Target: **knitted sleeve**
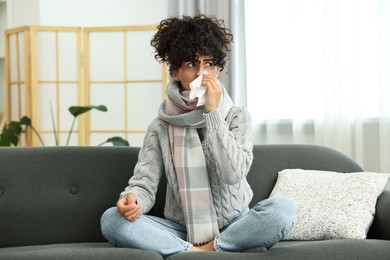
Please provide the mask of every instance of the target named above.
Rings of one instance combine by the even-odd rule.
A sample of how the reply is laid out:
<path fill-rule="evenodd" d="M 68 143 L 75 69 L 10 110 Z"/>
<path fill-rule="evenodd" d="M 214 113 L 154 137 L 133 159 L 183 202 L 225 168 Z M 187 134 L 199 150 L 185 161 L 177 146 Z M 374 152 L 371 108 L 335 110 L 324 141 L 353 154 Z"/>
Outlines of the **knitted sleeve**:
<path fill-rule="evenodd" d="M 158 186 L 163 170 L 163 165 L 159 139 L 156 128 L 157 123 L 154 120 L 149 127 L 147 132 L 145 135 L 143 145 L 140 150 L 137 163 L 134 169 L 133 175 L 130 179 L 126 188 L 120 195 L 122 197 L 129 193 L 134 193 L 137 199 L 137 203 L 143 208 L 142 213 L 148 213 L 155 203 L 155 198 Z"/>
<path fill-rule="evenodd" d="M 247 109 L 239 107 L 233 107 L 230 111 L 225 120 L 223 119 L 219 109 L 213 111 L 204 115 L 205 116 L 206 128 L 204 132 L 204 136 L 210 153 L 215 164 L 217 177 L 223 182 L 230 185 L 235 184 L 239 182 L 246 177 L 252 163 L 253 157 L 252 151 L 253 147 L 252 125 L 250 113 Z"/>

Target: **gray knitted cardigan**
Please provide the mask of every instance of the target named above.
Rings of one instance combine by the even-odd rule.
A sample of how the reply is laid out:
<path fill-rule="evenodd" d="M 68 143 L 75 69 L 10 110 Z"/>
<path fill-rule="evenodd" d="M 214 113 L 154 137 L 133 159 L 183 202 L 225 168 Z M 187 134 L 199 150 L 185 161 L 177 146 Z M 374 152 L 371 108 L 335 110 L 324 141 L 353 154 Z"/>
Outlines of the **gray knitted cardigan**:
<path fill-rule="evenodd" d="M 219 109 L 204 114 L 205 122 L 202 145 L 206 159 L 207 170 L 209 174 L 214 206 L 216 210 L 219 228 L 221 229 L 239 215 L 242 210 L 246 209 L 253 196 L 253 192 L 247 182 L 246 177 L 252 163 L 253 157 L 252 151 L 253 145 L 253 140 L 251 128 L 251 117 L 249 111 L 244 108 L 233 106 L 224 121 Z M 142 207 L 143 213 L 147 213 L 154 205 L 157 188 L 161 176 L 165 172 L 167 179 L 166 199 L 164 213 L 166 218 L 185 226 L 180 200 L 174 167 L 172 163 L 172 158 L 168 134 L 168 124 L 157 117 L 149 126 L 144 139 L 144 144 L 140 151 L 138 161 L 134 170 L 134 175 L 130 178 L 127 188 L 121 193 L 121 197 L 131 192 L 136 195 L 138 204 Z"/>

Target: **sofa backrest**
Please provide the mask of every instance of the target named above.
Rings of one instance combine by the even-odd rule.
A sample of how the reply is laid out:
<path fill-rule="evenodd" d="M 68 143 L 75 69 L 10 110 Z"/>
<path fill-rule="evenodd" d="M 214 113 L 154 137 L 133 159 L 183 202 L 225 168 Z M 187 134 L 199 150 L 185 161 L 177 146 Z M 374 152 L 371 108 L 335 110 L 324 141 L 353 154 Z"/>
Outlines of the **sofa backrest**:
<path fill-rule="evenodd" d="M 114 206 L 120 193 L 127 185 L 127 181 L 131 176 L 138 157 L 139 147 L 14 147 L 12 148 L 0 148 L 0 247 L 60 243 L 93 242 L 105 241 L 100 232 L 100 217 L 107 208 Z M 325 147 L 309 145 L 254 145 L 254 160 L 248 178 L 254 193 L 253 203 L 268 197 L 276 181 L 278 171 L 287 168 L 330 170 L 345 172 L 361 171 L 360 166 L 347 157 L 336 151 Z M 157 195 L 156 203 L 150 214 L 162 216 L 164 207 L 166 179 L 162 178 Z"/>
<path fill-rule="evenodd" d="M 248 174 L 247 178 L 254 192 L 252 203 L 253 204 L 263 199 L 268 198 L 277 180 L 278 172 L 284 169 L 301 169 L 322 170 L 342 172 L 357 172 L 363 170 L 358 164 L 348 157 L 341 153 L 333 149 L 327 147 L 315 145 L 289 145 L 255 145 L 253 150 L 254 158 L 250 171 Z"/>
<path fill-rule="evenodd" d="M 100 217 L 104 210 L 115 205 L 120 192 L 125 188 L 128 180 L 137 161 L 139 148 L 119 147 L 35 147 L 29 148 L 15 147 L 13 148 L 0 148 L 0 247 L 24 245 L 78 242 L 90 242 L 105 241 L 100 232 Z"/>

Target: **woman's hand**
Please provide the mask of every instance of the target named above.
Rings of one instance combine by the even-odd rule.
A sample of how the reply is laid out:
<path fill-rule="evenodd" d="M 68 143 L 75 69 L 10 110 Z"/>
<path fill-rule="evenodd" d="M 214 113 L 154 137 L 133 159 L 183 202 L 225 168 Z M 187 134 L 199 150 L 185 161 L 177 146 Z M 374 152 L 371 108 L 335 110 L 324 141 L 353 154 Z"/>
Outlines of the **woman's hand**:
<path fill-rule="evenodd" d="M 116 205 L 120 214 L 126 219 L 131 222 L 133 222 L 138 219 L 139 216 L 142 210 L 141 206 L 137 204 L 137 200 L 135 195 L 133 193 L 129 193 L 122 198 L 117 201 Z"/>
<path fill-rule="evenodd" d="M 220 100 L 222 93 L 222 88 L 220 85 L 219 81 L 216 77 L 212 77 L 204 74 L 201 85 L 207 88 L 205 105 L 205 109 L 207 113 L 212 111 L 218 108 Z"/>

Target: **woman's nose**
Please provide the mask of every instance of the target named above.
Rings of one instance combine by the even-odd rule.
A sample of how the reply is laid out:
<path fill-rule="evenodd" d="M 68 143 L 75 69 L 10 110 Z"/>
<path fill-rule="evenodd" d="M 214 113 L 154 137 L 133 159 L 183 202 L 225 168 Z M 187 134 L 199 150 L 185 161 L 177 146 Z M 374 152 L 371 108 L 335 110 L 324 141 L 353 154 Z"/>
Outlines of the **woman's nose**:
<path fill-rule="evenodd" d="M 202 66 L 201 64 L 197 66 L 197 74 L 198 76 L 203 75 L 205 71 L 204 66 Z"/>

